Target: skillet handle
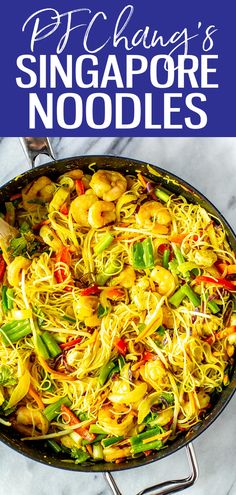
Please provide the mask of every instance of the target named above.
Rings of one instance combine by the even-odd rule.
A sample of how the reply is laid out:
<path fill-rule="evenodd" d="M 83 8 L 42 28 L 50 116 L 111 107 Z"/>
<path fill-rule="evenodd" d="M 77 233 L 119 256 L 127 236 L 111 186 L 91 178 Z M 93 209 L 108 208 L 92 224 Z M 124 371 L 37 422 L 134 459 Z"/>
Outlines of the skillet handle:
<path fill-rule="evenodd" d="M 194 484 L 198 477 L 198 466 L 193 446 L 190 442 L 186 447 L 186 451 L 191 474 L 186 478 L 175 480 L 166 481 L 145 489 L 141 491 L 135 495 L 165 495 L 173 493 L 182 490 L 186 489 Z M 109 472 L 104 473 L 105 478 L 109 485 L 113 495 L 122 495 L 113 477 Z"/>
<path fill-rule="evenodd" d="M 48 138 L 44 137 L 21 137 L 20 140 L 21 143 L 27 158 L 29 162 L 31 167 L 34 168 L 35 166 L 35 158 L 41 154 L 45 154 L 52 158 L 54 160 L 55 160 L 53 151 L 51 143 Z"/>

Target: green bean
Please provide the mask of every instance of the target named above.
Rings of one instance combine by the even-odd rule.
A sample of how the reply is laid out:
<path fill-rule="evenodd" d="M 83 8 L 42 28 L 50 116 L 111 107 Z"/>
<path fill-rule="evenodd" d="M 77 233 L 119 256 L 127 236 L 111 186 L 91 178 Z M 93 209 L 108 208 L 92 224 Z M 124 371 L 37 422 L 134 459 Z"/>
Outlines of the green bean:
<path fill-rule="evenodd" d="M 99 383 L 102 387 L 104 385 L 107 379 L 109 374 L 115 366 L 115 363 L 112 361 L 110 361 L 102 367 L 99 376 Z"/>
<path fill-rule="evenodd" d="M 64 397 L 60 399 L 55 403 L 51 404 L 44 409 L 43 413 L 44 415 L 48 420 L 50 422 L 58 416 L 59 413 L 60 415 L 61 409 L 61 405 L 64 404 L 69 407 L 71 406 L 71 402 L 68 397 Z"/>
<path fill-rule="evenodd" d="M 62 351 L 55 339 L 49 332 L 46 332 L 42 333 L 42 339 L 47 348 L 50 355 L 53 358 L 57 357 L 58 355 L 62 353 Z"/>

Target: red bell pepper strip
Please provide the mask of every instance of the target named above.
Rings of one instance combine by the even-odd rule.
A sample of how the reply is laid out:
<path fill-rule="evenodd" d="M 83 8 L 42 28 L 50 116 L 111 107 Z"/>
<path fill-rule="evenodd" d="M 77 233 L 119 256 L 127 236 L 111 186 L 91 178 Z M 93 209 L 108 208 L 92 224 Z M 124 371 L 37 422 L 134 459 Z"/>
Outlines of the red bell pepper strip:
<path fill-rule="evenodd" d="M 68 216 L 69 211 L 67 203 L 63 203 L 63 204 L 60 209 L 60 213 L 61 213 L 66 216 Z"/>
<path fill-rule="evenodd" d="M 75 345 L 80 343 L 82 341 L 82 337 L 78 337 L 78 338 L 71 340 L 65 343 L 60 344 L 60 348 L 63 350 L 67 349 L 71 349 L 71 348 L 75 347 Z"/>
<path fill-rule="evenodd" d="M 15 194 L 10 197 L 10 201 L 14 201 L 15 200 L 23 198 L 22 197 L 22 193 L 17 193 Z"/>
<path fill-rule="evenodd" d="M 115 342 L 115 346 L 117 349 L 119 353 L 120 354 L 124 356 L 126 355 L 127 351 L 128 347 L 127 349 L 127 344 L 123 339 L 119 339 L 119 340 Z"/>
<path fill-rule="evenodd" d="M 76 179 L 75 182 L 75 186 L 78 197 L 80 195 L 83 195 L 85 192 L 85 188 L 83 183 L 81 179 Z"/>
<path fill-rule="evenodd" d="M 62 262 L 69 266 L 70 266 L 71 261 L 71 257 L 69 251 L 67 247 L 63 247 L 56 256 L 56 263 L 58 263 Z M 67 277 L 65 269 L 61 268 L 56 268 L 55 271 L 55 277 L 58 283 L 60 283 L 64 281 Z"/>
<path fill-rule="evenodd" d="M 3 279 L 4 273 L 5 273 L 6 265 L 5 261 L 1 253 L 0 256 L 0 283 Z"/>
<path fill-rule="evenodd" d="M 149 351 L 145 351 L 143 355 L 143 361 L 146 362 L 151 361 L 156 359 L 157 357 L 156 355 Z"/>
<path fill-rule="evenodd" d="M 80 421 L 78 417 L 64 404 L 62 404 L 61 407 L 62 414 L 63 418 L 67 421 L 69 415 L 69 425 L 72 426 L 77 424 L 81 422 Z M 86 427 L 82 426 L 75 429 L 74 431 L 80 435 L 81 437 L 89 442 L 91 442 L 96 439 L 96 434 L 90 433 Z"/>
<path fill-rule="evenodd" d="M 214 278 L 207 276 L 197 276 L 194 283 L 199 284 L 202 282 L 209 283 L 220 286 L 230 291 L 236 291 L 236 287 L 233 282 L 229 281 L 224 278 Z"/>
<path fill-rule="evenodd" d="M 92 285 L 92 286 L 82 290 L 81 291 L 80 295 L 85 296 L 96 295 L 100 293 L 100 290 L 96 284 Z"/>

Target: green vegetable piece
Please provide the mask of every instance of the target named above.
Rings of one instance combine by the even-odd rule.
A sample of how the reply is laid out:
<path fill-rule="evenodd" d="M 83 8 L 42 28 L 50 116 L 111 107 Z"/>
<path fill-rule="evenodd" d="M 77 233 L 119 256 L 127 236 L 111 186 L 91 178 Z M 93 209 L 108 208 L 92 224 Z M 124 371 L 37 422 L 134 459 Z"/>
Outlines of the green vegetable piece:
<path fill-rule="evenodd" d="M 26 233 L 30 231 L 30 228 L 29 224 L 25 221 L 23 221 L 22 224 L 21 224 L 19 229 L 21 234 L 22 234 Z"/>
<path fill-rule="evenodd" d="M 89 428 L 89 432 L 91 433 L 98 434 L 108 434 L 102 427 L 96 424 L 91 424 Z"/>
<path fill-rule="evenodd" d="M 193 307 L 198 307 L 201 303 L 200 297 L 192 290 L 188 284 L 185 284 L 182 288 L 183 293 L 187 296 L 190 301 L 195 306 Z"/>
<path fill-rule="evenodd" d="M 66 315 L 64 315 L 62 319 L 72 323 L 76 323 L 76 319 L 73 318 Z"/>
<path fill-rule="evenodd" d="M 2 309 L 4 313 L 7 313 L 8 309 L 7 292 L 7 286 L 3 285 L 2 290 Z"/>
<path fill-rule="evenodd" d="M 170 256 L 170 249 L 165 249 L 164 253 L 163 254 L 163 259 L 162 263 L 164 268 L 167 269 L 168 269 L 169 260 Z"/>
<path fill-rule="evenodd" d="M 132 446 L 131 450 L 133 454 L 136 454 L 147 451 L 148 450 L 160 450 L 163 446 L 163 442 L 160 440 L 155 440 L 155 441 L 143 444 L 142 443 L 138 444 Z"/>
<path fill-rule="evenodd" d="M 156 331 L 157 334 L 161 336 L 164 336 L 166 330 L 164 326 L 162 324 L 161 327 L 160 325 Z"/>
<path fill-rule="evenodd" d="M 103 458 L 103 449 L 100 443 L 95 443 L 93 446 L 93 456 L 94 460 L 102 460 Z"/>
<path fill-rule="evenodd" d="M 116 437 L 104 438 L 101 442 L 102 446 L 105 448 L 117 443 L 123 440 L 124 440 L 124 436 L 118 436 Z"/>
<path fill-rule="evenodd" d="M 52 450 L 56 453 L 57 453 L 57 454 L 61 452 L 62 450 L 59 444 L 53 440 L 49 439 L 51 440 L 47 440 L 47 443 Z"/>
<path fill-rule="evenodd" d="M 14 303 L 14 289 L 12 288 L 7 288 L 6 295 L 7 300 L 7 304 L 8 310 L 9 310 L 13 309 Z"/>
<path fill-rule="evenodd" d="M 90 455 L 86 452 L 84 450 L 73 447 L 71 450 L 71 457 L 75 459 L 75 463 L 78 464 L 80 464 L 84 462 L 90 458 Z"/>
<path fill-rule="evenodd" d="M 156 439 L 152 441 L 152 438 L 161 433 L 162 430 L 161 430 L 159 426 L 156 427 L 150 430 L 148 430 L 142 433 L 130 438 L 131 448 L 133 454 L 135 454 L 140 453 L 147 450 L 151 450 L 153 449 L 158 450 L 162 448 L 163 444 L 161 440 L 156 440 Z M 144 440 L 147 440 L 150 439 L 150 442 L 146 443 L 146 441 L 144 444 Z"/>
<path fill-rule="evenodd" d="M 112 361 L 110 361 L 101 368 L 99 376 L 99 383 L 102 387 L 106 382 L 109 374 L 115 366 L 115 363 Z"/>
<path fill-rule="evenodd" d="M 165 189 L 161 188 L 157 188 L 156 190 L 155 188 L 155 193 L 158 198 L 164 202 L 167 203 L 171 195 L 172 194 Z"/>
<path fill-rule="evenodd" d="M 133 246 L 132 251 L 132 263 L 135 269 L 140 269 L 153 268 L 154 266 L 154 258 L 152 242 L 150 238 L 146 238 L 144 241 L 135 243 Z"/>
<path fill-rule="evenodd" d="M 97 312 L 98 316 L 98 318 L 101 318 L 107 315 L 109 311 L 109 308 L 108 307 L 104 307 L 100 304 L 99 304 Z"/>
<path fill-rule="evenodd" d="M 60 399 L 55 403 L 51 404 L 44 409 L 43 413 L 44 415 L 47 419 L 50 422 L 58 416 L 61 412 L 61 405 L 64 404 L 69 407 L 71 406 L 71 402 L 68 397 L 64 397 Z"/>
<path fill-rule="evenodd" d="M 43 341 L 47 348 L 49 353 L 50 357 L 54 358 L 58 356 L 58 355 L 62 353 L 62 351 L 55 339 L 49 332 L 43 332 L 41 336 Z"/>
<path fill-rule="evenodd" d="M 13 377 L 11 368 L 6 365 L 2 365 L 0 368 L 0 385 L 6 387 L 12 386 L 16 384 L 17 382 L 17 380 Z"/>
<path fill-rule="evenodd" d="M 107 434 L 97 434 L 95 439 L 91 442 L 88 441 L 83 439 L 81 443 L 84 447 L 85 446 L 89 444 L 91 445 L 95 443 L 99 442 L 105 438 L 106 436 L 107 438 Z"/>
<path fill-rule="evenodd" d="M 95 246 L 94 248 L 94 252 L 96 255 L 99 254 L 109 247 L 112 242 L 114 238 L 113 235 L 108 232 L 107 232 Z"/>
<path fill-rule="evenodd" d="M 185 297 L 182 287 L 176 291 L 169 299 L 169 303 L 170 303 L 177 308 L 178 307 L 179 307 L 182 301 Z"/>
<path fill-rule="evenodd" d="M 217 314 L 220 310 L 220 308 L 216 302 L 214 301 L 208 301 L 207 304 L 208 307 L 213 314 Z"/>
<path fill-rule="evenodd" d="M 167 404 L 173 405 L 174 403 L 174 395 L 172 393 L 166 392 L 162 392 L 160 396 L 161 397 L 162 397 L 169 403 Z"/>
<path fill-rule="evenodd" d="M 39 354 L 46 360 L 50 358 L 50 356 L 47 348 L 40 335 L 37 335 L 36 340 L 36 347 Z"/>
<path fill-rule="evenodd" d="M 27 243 L 26 239 L 22 236 L 21 237 L 15 238 L 10 241 L 10 245 L 9 248 L 12 253 L 13 256 L 15 257 L 21 255 L 22 255 L 26 252 L 27 248 Z"/>
<path fill-rule="evenodd" d="M 2 338 L 5 345 L 9 345 L 11 343 L 9 342 L 14 343 L 31 333 L 31 327 L 30 322 L 27 318 L 23 320 L 15 320 L 2 326 L 1 329 Z"/>

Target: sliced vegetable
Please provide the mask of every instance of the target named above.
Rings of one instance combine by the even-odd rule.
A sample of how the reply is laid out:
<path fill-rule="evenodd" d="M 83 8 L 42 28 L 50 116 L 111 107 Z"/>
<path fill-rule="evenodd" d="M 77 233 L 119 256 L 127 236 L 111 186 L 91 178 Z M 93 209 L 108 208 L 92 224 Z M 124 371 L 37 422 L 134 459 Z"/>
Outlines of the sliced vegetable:
<path fill-rule="evenodd" d="M 78 417 L 63 403 L 61 406 L 61 410 L 63 414 L 62 415 L 67 421 L 69 416 L 69 425 L 71 426 L 80 423 L 80 421 Z M 84 439 L 88 441 L 89 442 L 91 442 L 96 438 L 94 434 L 89 432 L 89 431 L 85 426 L 81 426 L 73 430 L 77 433 Z"/>
<path fill-rule="evenodd" d="M 109 446 L 119 442 L 123 440 L 124 440 L 124 436 L 115 436 L 117 437 L 112 437 L 104 438 L 101 442 L 101 443 L 104 448 L 109 447 Z"/>
<path fill-rule="evenodd" d="M 93 285 L 85 289 L 82 289 L 80 293 L 81 296 L 83 296 L 96 295 L 100 293 L 100 290 L 96 284 L 93 284 Z"/>
<path fill-rule="evenodd" d="M 132 263 L 134 267 L 135 268 L 140 269 L 153 268 L 154 266 L 154 258 L 153 247 L 152 242 L 150 238 L 146 238 L 144 241 L 135 243 L 133 246 L 132 253 Z"/>
<path fill-rule="evenodd" d="M 3 279 L 3 278 L 6 268 L 6 264 L 2 254 L 0 252 L 0 283 Z"/>
<path fill-rule="evenodd" d="M 169 302 L 177 308 L 181 303 L 184 298 L 187 297 L 194 306 L 195 307 L 199 306 L 201 302 L 201 301 L 198 295 L 192 290 L 188 284 L 185 284 L 179 289 L 170 297 Z"/>
<path fill-rule="evenodd" d="M 236 291 L 236 285 L 232 282 L 223 278 L 214 278 L 207 276 L 198 276 L 197 278 L 196 276 L 195 282 L 196 284 L 200 284 L 201 282 L 206 283 L 211 283 L 211 284 L 220 286 L 229 291 Z"/>
<path fill-rule="evenodd" d="M 95 246 L 94 248 L 94 252 L 96 255 L 99 254 L 109 247 L 112 242 L 114 239 L 113 235 L 108 232 L 107 232 Z"/>
<path fill-rule="evenodd" d="M 46 360 L 50 358 L 50 356 L 47 348 L 43 340 L 40 335 L 37 335 L 36 340 L 36 348 L 39 354 Z"/>
<path fill-rule="evenodd" d="M 156 196 L 162 201 L 166 203 L 170 199 L 171 193 L 169 192 L 167 192 L 167 190 L 163 188 L 156 188 L 155 191 Z"/>
<path fill-rule="evenodd" d="M 5 409 L 8 409 L 13 407 L 19 402 L 23 399 L 28 392 L 30 384 L 30 374 L 29 372 L 26 368 L 24 372 L 22 375 L 19 379 L 18 383 L 14 389 L 10 397 L 7 405 Z"/>
<path fill-rule="evenodd" d="M 98 286 L 103 286 L 111 276 L 116 275 L 121 271 L 123 267 L 123 263 L 116 259 L 107 263 L 104 268 L 104 272 L 97 275 L 96 281 Z"/>
<path fill-rule="evenodd" d="M 75 182 L 75 186 L 78 197 L 80 195 L 83 195 L 85 192 L 85 188 L 83 183 L 81 179 L 76 179 Z"/>
<path fill-rule="evenodd" d="M 59 444 L 53 440 L 49 439 L 48 441 L 47 439 L 47 443 L 50 448 L 56 453 L 57 453 L 57 454 L 61 452 L 62 450 Z"/>
<path fill-rule="evenodd" d="M 128 348 L 127 344 L 123 339 L 119 339 L 119 340 L 115 342 L 115 346 L 120 354 L 124 356 L 126 355 Z"/>
<path fill-rule="evenodd" d="M 110 361 L 101 368 L 99 376 L 99 383 L 102 387 L 105 384 L 109 374 L 115 366 L 115 363 L 112 361 Z"/>
<path fill-rule="evenodd" d="M 9 341 L 12 343 L 14 343 L 31 333 L 31 328 L 30 321 L 27 319 L 23 320 L 15 320 L 2 326 L 1 329 L 2 339 L 5 345 L 9 345 Z"/>
<path fill-rule="evenodd" d="M 79 449 L 75 447 L 74 446 L 71 450 L 71 457 L 75 459 L 75 463 L 78 464 L 82 463 L 89 459 L 90 457 L 90 455 L 85 451 L 81 449 Z"/>
<path fill-rule="evenodd" d="M 47 419 L 50 422 L 58 416 L 61 412 L 61 408 L 62 404 L 69 406 L 71 405 L 71 402 L 68 397 L 63 397 L 56 402 L 46 407 L 43 412 L 44 415 Z"/>
<path fill-rule="evenodd" d="M 48 332 L 44 332 L 41 336 L 44 343 L 45 344 L 50 356 L 53 358 L 57 357 L 62 351 L 60 347 L 53 336 Z"/>
<path fill-rule="evenodd" d="M 7 296 L 7 286 L 3 286 L 2 289 L 2 309 L 4 313 L 7 313 L 8 309 Z"/>
<path fill-rule="evenodd" d="M 170 257 L 170 249 L 165 249 L 163 255 L 163 259 L 162 263 L 164 268 L 167 269 L 168 269 L 168 265 Z"/>
<path fill-rule="evenodd" d="M 78 344 L 81 343 L 82 339 L 82 337 L 78 337 L 78 338 L 71 340 L 65 343 L 60 344 L 60 348 L 63 350 L 68 349 L 70 349 L 74 347 Z"/>
<path fill-rule="evenodd" d="M 141 453 L 142 452 L 155 449 L 155 450 L 159 450 L 162 448 L 163 444 L 162 440 L 160 438 L 161 433 L 161 429 L 157 426 L 156 428 L 147 431 L 130 438 L 131 450 L 133 454 Z"/>

